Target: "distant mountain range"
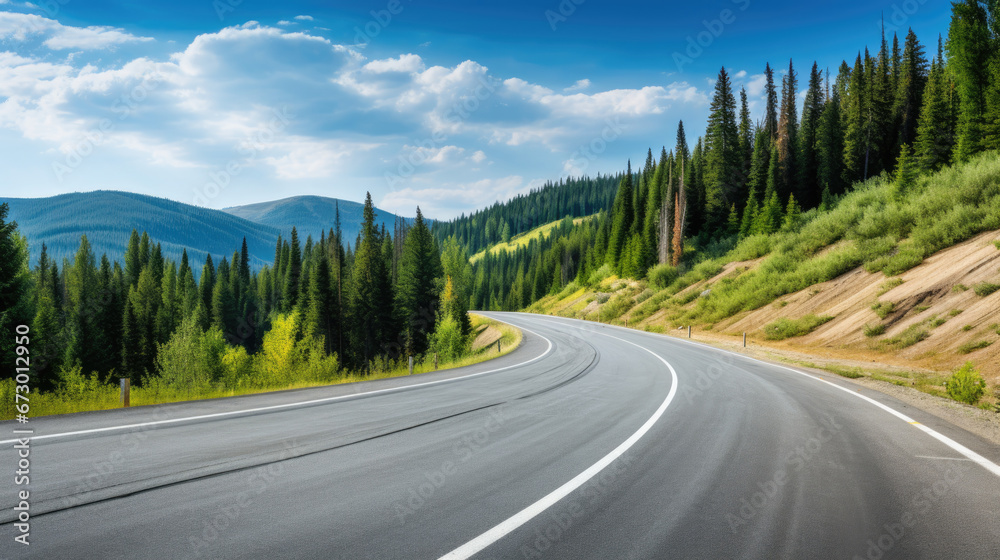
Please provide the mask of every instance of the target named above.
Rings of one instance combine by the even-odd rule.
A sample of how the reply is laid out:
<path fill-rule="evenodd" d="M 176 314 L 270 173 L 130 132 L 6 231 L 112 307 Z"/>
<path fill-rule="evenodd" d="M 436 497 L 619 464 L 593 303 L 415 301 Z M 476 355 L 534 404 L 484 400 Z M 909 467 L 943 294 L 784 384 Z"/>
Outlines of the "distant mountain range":
<path fill-rule="evenodd" d="M 310 234 L 314 240 L 319 240 L 321 233 L 328 232 L 334 226 L 336 213 L 339 208 L 344 243 L 354 246 L 363 220 L 363 203 L 316 196 L 296 196 L 275 201 L 225 208 L 222 211 L 256 223 L 271 226 L 280 230 L 282 236 L 288 238 L 294 225 L 302 244 Z M 384 225 L 391 233 L 397 216 L 376 207 L 376 225 Z M 408 225 L 413 222 L 413 218 L 403 218 Z"/>
<path fill-rule="evenodd" d="M 111 260 L 121 262 L 132 229 L 147 232 L 153 240 L 160 243 L 165 257 L 178 260 L 185 247 L 193 265 L 204 261 L 209 252 L 216 262 L 240 249 L 242 240 L 246 236 L 252 268 L 257 269 L 272 262 L 278 234 L 287 237 L 295 225 L 302 245 L 309 234 L 318 241 L 321 231 L 327 231 L 334 226 L 334 207 L 339 204 L 344 242 L 353 245 L 361 224 L 363 205 L 356 202 L 313 196 L 301 196 L 275 201 L 216 210 L 194 206 L 158 197 L 118 191 L 95 191 L 84 193 L 73 193 L 44 198 L 22 198 L 0 197 L 0 201 L 9 204 L 8 220 L 16 220 L 21 233 L 27 237 L 30 246 L 32 267 L 37 263 L 42 244 L 46 244 L 49 254 L 60 263 L 65 258 L 72 259 L 78 249 L 81 235 L 86 234 L 97 259 L 105 252 Z M 396 218 L 394 214 L 376 209 L 378 222 L 391 230 Z"/>

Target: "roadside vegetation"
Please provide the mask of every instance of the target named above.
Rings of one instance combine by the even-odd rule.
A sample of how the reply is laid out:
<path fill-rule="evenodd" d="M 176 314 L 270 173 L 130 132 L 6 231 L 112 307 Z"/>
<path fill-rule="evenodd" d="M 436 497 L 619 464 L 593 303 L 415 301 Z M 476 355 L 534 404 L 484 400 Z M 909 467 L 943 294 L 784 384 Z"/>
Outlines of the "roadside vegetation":
<path fill-rule="evenodd" d="M 218 398 L 382 379 L 409 375 L 408 365 L 402 361 L 377 361 L 366 376 L 340 367 L 336 357 L 326 356 L 314 341 L 294 340 L 299 317 L 292 315 L 279 319 L 266 336 L 260 353 L 250 357 L 239 347 L 226 347 L 220 332 L 199 333 L 190 326 L 182 329 L 184 336 L 160 352 L 160 374 L 141 386 L 133 387 L 130 393 L 131 406 L 138 406 Z M 435 340 L 430 352 L 414 364 L 414 375 L 434 371 L 434 353 L 438 354 L 438 371 L 475 364 L 505 355 L 518 347 L 522 339 L 522 331 L 511 326 L 479 315 L 471 315 L 472 333 L 464 336 L 456 325 L 440 331 L 442 335 Z M 54 390 L 31 395 L 31 415 L 39 416 L 121 408 L 119 386 L 104 382 L 95 374 L 85 375 L 78 366 L 61 372 L 59 382 Z M 15 417 L 13 380 L 1 380 L 0 385 L 0 421 Z"/>

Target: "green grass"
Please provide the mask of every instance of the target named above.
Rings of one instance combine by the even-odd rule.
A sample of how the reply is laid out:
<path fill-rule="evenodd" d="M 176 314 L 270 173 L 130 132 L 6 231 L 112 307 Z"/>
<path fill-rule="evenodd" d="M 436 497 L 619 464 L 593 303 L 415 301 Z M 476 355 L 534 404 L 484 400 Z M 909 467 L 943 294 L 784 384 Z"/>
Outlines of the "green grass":
<path fill-rule="evenodd" d="M 1000 240 L 997 240 L 993 242 L 994 246 L 999 250 L 1000 250 Z"/>
<path fill-rule="evenodd" d="M 963 332 L 967 332 L 973 330 L 974 327 L 971 325 L 966 325 L 961 328 L 962 333 Z"/>
<path fill-rule="evenodd" d="M 961 293 L 967 291 L 968 291 L 969 288 L 965 285 L 960 283 L 953 286 L 951 291 L 953 292 L 951 293 Z"/>
<path fill-rule="evenodd" d="M 876 295 L 879 297 L 883 295 L 889 291 L 903 284 L 905 280 L 898 278 L 893 278 L 883 283 L 879 288 Z"/>
<path fill-rule="evenodd" d="M 895 302 L 885 302 L 877 301 L 872 304 L 871 308 L 876 314 L 879 318 L 883 320 L 895 310 Z"/>
<path fill-rule="evenodd" d="M 982 282 L 977 284 L 972 288 L 977 296 L 984 297 L 988 296 L 997 291 L 1000 290 L 1000 284 L 993 283 L 987 282 Z"/>
<path fill-rule="evenodd" d="M 908 327 L 900 334 L 885 341 L 887 345 L 896 349 L 901 349 L 906 348 L 928 338 L 929 332 L 924 328 L 922 324 L 916 324 Z"/>
<path fill-rule="evenodd" d="M 770 235 L 757 235 L 739 241 L 734 248 L 722 256 L 701 262 L 698 266 L 720 267 L 730 262 L 762 259 L 758 265 L 722 283 L 714 283 L 710 297 L 699 299 L 696 305 L 679 315 L 679 321 L 715 323 L 742 312 L 758 309 L 784 296 L 829 280 L 858 267 L 892 277 L 920 264 L 925 257 L 986 231 L 1000 228 L 1000 159 L 995 151 L 977 156 L 969 161 L 920 178 L 902 200 L 894 195 L 890 178 L 878 177 L 857 184 L 828 211 L 810 210 L 802 214 L 800 227 Z M 689 270 L 668 287 L 674 295 L 705 276 Z M 666 305 L 684 305 L 696 300 L 697 294 L 669 301 Z"/>
<path fill-rule="evenodd" d="M 928 319 L 928 323 L 933 329 L 947 322 L 947 319 L 941 318 L 940 319 L 937 315 L 933 315 L 932 317 Z"/>
<path fill-rule="evenodd" d="M 833 319 L 831 316 L 818 316 L 811 314 L 798 319 L 781 318 L 769 324 L 764 327 L 765 339 L 770 340 L 783 340 L 788 338 L 802 336 L 811 332 L 821 325 Z"/>
<path fill-rule="evenodd" d="M 331 380 L 303 380 L 267 387 L 248 387 L 237 389 L 212 386 L 199 388 L 171 386 L 164 384 L 154 384 L 132 387 L 130 394 L 131 407 L 186 401 L 211 399 L 286 390 L 324 386 L 404 376 L 409 374 L 407 364 L 401 364 L 378 370 L 367 376 L 343 371 Z M 118 385 L 110 385 L 86 376 L 79 376 L 71 390 L 48 393 L 31 393 L 31 417 L 120 408 Z M 472 313 L 473 332 L 477 333 L 491 325 L 500 332 L 501 349 L 498 354 L 495 342 L 483 348 L 473 349 L 466 356 L 448 363 L 440 363 L 438 369 L 443 370 L 471 365 L 508 354 L 520 345 L 523 335 L 519 329 Z M 15 412 L 13 398 L 13 379 L 0 381 L 0 420 L 13 419 Z M 415 365 L 414 374 L 434 371 L 433 359 L 427 359 Z"/>
<path fill-rule="evenodd" d="M 886 329 L 885 325 L 881 324 L 866 324 L 863 329 L 864 335 L 869 338 L 879 336 L 885 333 Z"/>
<path fill-rule="evenodd" d="M 950 317 L 955 317 L 962 313 L 964 311 L 960 309 L 952 309 L 949 313 Z"/>
<path fill-rule="evenodd" d="M 992 342 L 984 340 L 977 340 L 979 341 L 969 342 L 961 345 L 957 350 L 959 354 L 968 354 L 974 351 L 985 348 L 991 345 Z"/>
<path fill-rule="evenodd" d="M 916 313 L 921 313 L 926 310 L 930 307 L 925 305 L 921 305 L 919 306 L 915 306 L 912 310 Z"/>
<path fill-rule="evenodd" d="M 554 229 L 561 224 L 563 220 L 562 219 L 547 223 L 515 236 L 511 238 L 509 242 L 505 243 L 499 243 L 487 249 L 482 250 L 470 257 L 469 261 L 472 265 L 488 253 L 496 255 L 503 250 L 513 254 L 518 248 L 526 247 L 534 240 L 540 240 Z M 576 218 L 572 221 L 574 225 L 579 225 L 585 220 L 590 220 L 593 216 L 581 218 Z"/>

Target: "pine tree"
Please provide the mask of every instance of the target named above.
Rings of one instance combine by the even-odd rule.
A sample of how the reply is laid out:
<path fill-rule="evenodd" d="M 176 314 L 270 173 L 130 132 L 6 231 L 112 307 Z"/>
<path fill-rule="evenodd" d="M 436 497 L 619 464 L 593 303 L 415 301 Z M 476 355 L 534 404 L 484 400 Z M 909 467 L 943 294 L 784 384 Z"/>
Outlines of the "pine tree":
<path fill-rule="evenodd" d="M 305 315 L 306 327 L 306 332 L 312 336 L 322 336 L 325 352 L 331 354 L 337 351 L 338 329 L 340 311 L 334 288 L 335 284 L 331 274 L 331 265 L 329 261 L 327 251 L 323 250 L 317 253 L 313 272 L 310 276 L 309 295 L 309 306 Z"/>
<path fill-rule="evenodd" d="M 133 286 L 137 284 L 142 265 L 140 253 L 140 239 L 137 230 L 133 229 L 129 239 L 125 256 L 125 273 L 126 281 L 128 286 Z"/>
<path fill-rule="evenodd" d="M 352 331 L 355 363 L 366 366 L 375 357 L 383 353 L 384 345 L 391 342 L 393 311 L 390 273 L 387 260 L 383 252 L 381 235 L 375 225 L 375 213 L 370 193 L 367 193 L 363 214 L 363 221 L 355 254 L 352 277 L 351 310 L 353 326 Z"/>
<path fill-rule="evenodd" d="M 27 323 L 31 318 L 29 306 L 30 299 L 29 290 L 31 281 L 28 263 L 28 251 L 26 239 L 18 232 L 17 221 L 7 221 L 8 211 L 8 203 L 0 203 L 0 330 L 3 334 L 0 338 L 0 357 L 9 368 L 15 363 L 15 325 Z M 38 340 L 36 336 L 31 341 Z"/>
<path fill-rule="evenodd" d="M 741 145 L 734 97 L 728 74 L 724 67 L 719 72 L 711 105 L 704 150 L 706 159 L 705 196 L 704 204 L 707 224 L 710 228 L 725 224 L 728 208 L 742 197 L 740 192 L 742 163 Z"/>
<path fill-rule="evenodd" d="M 764 125 L 763 127 L 765 135 L 768 137 L 769 143 L 777 141 L 778 129 L 778 124 L 777 105 L 778 101 L 777 92 L 774 82 L 773 71 L 767 62 L 764 73 L 766 81 L 765 85 L 766 103 Z"/>
<path fill-rule="evenodd" d="M 739 238 L 745 238 L 752 234 L 753 226 L 755 220 L 758 212 L 758 204 L 756 190 L 751 187 L 742 216 L 739 227 Z"/>
<path fill-rule="evenodd" d="M 851 73 L 845 101 L 845 111 L 843 116 L 845 124 L 844 141 L 843 171 L 842 180 L 843 184 L 848 185 L 865 178 L 863 174 L 867 143 L 866 133 L 869 116 L 863 61 L 859 52 Z"/>
<path fill-rule="evenodd" d="M 793 231 L 798 227 L 801 217 L 801 210 L 793 194 L 790 196 L 782 222 L 782 229 L 786 231 Z"/>
<path fill-rule="evenodd" d="M 897 145 L 912 145 L 916 139 L 920 109 L 923 105 L 923 94 L 926 87 L 928 68 L 928 64 L 923 47 L 919 42 L 915 33 L 910 29 L 906 37 L 901 61 L 895 100 L 895 110 L 899 117 L 897 128 L 898 132 Z"/>
<path fill-rule="evenodd" d="M 441 277 L 441 258 L 436 252 L 432 236 L 418 206 L 414 224 L 406 236 L 400 267 L 400 278 L 395 295 L 395 303 L 405 341 L 406 354 L 412 356 L 424 354 L 429 346 L 428 337 L 434 330 L 439 297 L 439 289 L 434 282 Z"/>
<path fill-rule="evenodd" d="M 798 116 L 796 107 L 797 77 L 790 59 L 788 72 L 783 78 L 782 87 L 781 110 L 778 125 L 777 139 L 775 144 L 778 155 L 780 182 L 775 187 L 780 196 L 786 196 L 796 190 L 798 175 L 798 162 L 797 158 L 798 146 Z"/>
<path fill-rule="evenodd" d="M 815 61 L 810 74 L 809 84 L 804 102 L 802 120 L 799 137 L 799 152 L 798 156 L 799 166 L 799 199 L 806 208 L 813 208 L 819 204 L 821 189 L 819 182 L 819 158 L 817 141 L 819 136 L 821 118 L 824 107 L 824 101 L 822 85 L 822 76 Z"/>
<path fill-rule="evenodd" d="M 927 171 L 935 170 L 950 163 L 954 146 L 955 124 L 952 117 L 953 113 L 949 98 L 951 88 L 940 58 L 933 62 L 923 96 L 923 105 L 918 123 L 917 137 L 914 156 L 922 170 Z"/>
<path fill-rule="evenodd" d="M 298 303 L 300 290 L 300 277 L 302 270 L 302 256 L 299 244 L 297 229 L 293 227 L 290 235 L 289 252 L 289 257 L 284 282 L 282 301 L 284 310 L 289 311 L 293 310 Z"/>
<path fill-rule="evenodd" d="M 977 0 L 966 0 L 953 3 L 953 9 L 947 44 L 949 72 L 953 73 L 960 102 L 960 106 L 954 154 L 954 160 L 962 162 L 983 149 L 984 122 L 986 118 L 986 102 L 989 89 L 989 74 L 994 55 L 994 42 L 990 33 L 989 17 L 985 6 Z"/>
<path fill-rule="evenodd" d="M 624 249 L 632 229 L 633 211 L 632 175 L 629 161 L 626 174 L 622 177 L 611 214 L 612 227 L 607 256 L 607 262 L 613 269 L 618 270 Z"/>
<path fill-rule="evenodd" d="M 82 235 L 79 248 L 67 276 L 66 288 L 68 297 L 67 306 L 68 312 L 67 321 L 68 337 L 64 362 L 68 367 L 80 366 L 83 372 L 88 373 L 98 370 L 97 364 L 100 360 L 99 353 L 103 351 L 99 333 L 101 326 L 97 324 L 97 314 L 99 310 L 97 270 L 93 253 L 86 235 Z"/>
<path fill-rule="evenodd" d="M 842 119 L 840 110 L 841 104 L 839 88 L 834 88 L 831 97 L 826 103 L 823 108 L 816 140 L 817 174 L 817 185 L 821 193 L 825 191 L 840 193 L 844 191 L 842 180 L 843 176 L 844 131 L 841 125 Z"/>

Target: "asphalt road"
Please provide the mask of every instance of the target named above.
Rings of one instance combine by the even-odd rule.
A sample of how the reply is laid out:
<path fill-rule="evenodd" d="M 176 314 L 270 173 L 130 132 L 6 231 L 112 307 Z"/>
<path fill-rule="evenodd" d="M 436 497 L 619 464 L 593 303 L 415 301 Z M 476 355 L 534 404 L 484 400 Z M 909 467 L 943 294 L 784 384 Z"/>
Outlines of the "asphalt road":
<path fill-rule="evenodd" d="M 30 546 L 14 543 L 16 454 L 11 441 L 2 443 L 0 558 L 162 559 L 166 558 L 399 559 L 475 558 L 630 559 L 695 558 L 1000 559 L 1000 448 L 887 396 L 837 378 L 803 373 L 679 339 L 574 321 L 521 314 L 488 314 L 526 329 L 523 346 L 501 359 L 458 370 L 344 386 L 31 420 Z M 17 424 L 0 422 L 0 438 L 7 438 Z"/>

